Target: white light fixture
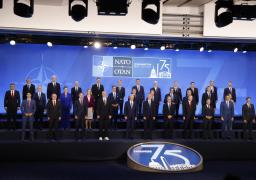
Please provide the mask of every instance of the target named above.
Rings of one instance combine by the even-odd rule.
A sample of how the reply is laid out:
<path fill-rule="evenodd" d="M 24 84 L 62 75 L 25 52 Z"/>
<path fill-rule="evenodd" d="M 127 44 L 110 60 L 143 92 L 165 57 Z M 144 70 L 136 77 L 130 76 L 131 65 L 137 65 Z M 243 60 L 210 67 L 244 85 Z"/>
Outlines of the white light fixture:
<path fill-rule="evenodd" d="M 87 44 L 86 46 L 85 44 L 84 48 L 88 48 Z"/>
<path fill-rule="evenodd" d="M 210 49 L 207 51 L 210 53 L 213 51 Z"/>
<path fill-rule="evenodd" d="M 145 52 L 146 51 L 150 49 L 147 47 L 144 48 Z"/>
<path fill-rule="evenodd" d="M 204 47 L 201 47 L 200 50 L 200 52 L 203 52 L 204 51 Z"/>
<path fill-rule="evenodd" d="M 244 54 L 248 52 L 246 51 L 245 49 L 243 52 Z"/>
<path fill-rule="evenodd" d="M 238 52 L 238 48 L 235 48 L 234 51 L 234 53 L 237 53 Z"/>
<path fill-rule="evenodd" d="M 160 49 L 161 50 L 163 50 L 161 51 L 165 50 L 165 46 L 161 46 Z"/>
<path fill-rule="evenodd" d="M 15 40 L 11 40 L 10 43 L 10 45 L 15 45 L 16 44 Z"/>
<path fill-rule="evenodd" d="M 178 47 L 175 51 L 178 52 L 179 51 Z"/>
<path fill-rule="evenodd" d="M 135 44 L 131 45 L 131 49 L 135 49 L 137 47 L 134 45 Z"/>
<path fill-rule="evenodd" d="M 95 43 L 94 41 L 94 47 L 97 49 L 101 48 L 101 43 L 96 41 Z"/>
<path fill-rule="evenodd" d="M 113 49 L 118 49 L 118 47 L 116 46 L 114 46 Z"/>
<path fill-rule="evenodd" d="M 47 42 L 47 45 L 48 47 L 52 47 L 53 46 L 52 42 Z"/>

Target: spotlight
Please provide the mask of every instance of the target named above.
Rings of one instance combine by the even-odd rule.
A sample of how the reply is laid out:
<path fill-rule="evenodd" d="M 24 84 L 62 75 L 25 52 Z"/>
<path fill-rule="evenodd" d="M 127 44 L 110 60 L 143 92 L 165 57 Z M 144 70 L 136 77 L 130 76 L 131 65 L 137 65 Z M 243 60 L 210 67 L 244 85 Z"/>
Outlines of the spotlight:
<path fill-rule="evenodd" d="M 135 49 L 136 47 L 137 46 L 133 44 L 132 46 L 131 44 L 131 49 Z"/>
<path fill-rule="evenodd" d="M 210 49 L 207 51 L 210 53 L 213 51 Z"/>
<path fill-rule="evenodd" d="M 113 49 L 118 49 L 118 47 L 116 46 L 114 46 Z"/>
<path fill-rule="evenodd" d="M 246 51 L 245 49 L 243 52 L 244 54 L 248 52 Z"/>
<path fill-rule="evenodd" d="M 161 50 L 163 50 L 161 51 L 165 50 L 165 46 L 161 46 L 160 49 Z"/>
<path fill-rule="evenodd" d="M 34 0 L 14 0 L 14 14 L 15 14 L 21 17 L 28 18 L 32 17 L 34 9 Z"/>
<path fill-rule="evenodd" d="M 15 40 L 11 40 L 10 43 L 10 45 L 15 45 L 16 44 Z"/>
<path fill-rule="evenodd" d="M 204 51 L 204 47 L 201 47 L 200 50 L 200 52 L 203 52 Z"/>
<path fill-rule="evenodd" d="M 96 41 L 95 43 L 94 41 L 94 47 L 97 49 L 101 48 L 101 43 Z"/>
<path fill-rule="evenodd" d="M 178 47 L 175 51 L 178 52 L 179 51 Z"/>
<path fill-rule="evenodd" d="M 160 16 L 160 0 L 143 0 L 142 5 L 142 19 L 146 22 L 150 24 L 157 24 L 159 22 Z"/>
<path fill-rule="evenodd" d="M 73 20 L 78 21 L 76 22 L 80 21 L 86 17 L 87 17 L 88 9 L 88 0 L 69 0 L 69 16 L 71 16 Z"/>
<path fill-rule="evenodd" d="M 234 53 L 237 53 L 238 52 L 238 48 L 234 48 Z"/>
<path fill-rule="evenodd" d="M 150 49 L 147 47 L 144 48 L 145 52 L 146 51 Z"/>
<path fill-rule="evenodd" d="M 52 42 L 47 42 L 47 45 L 48 47 L 52 47 L 53 46 Z"/>
<path fill-rule="evenodd" d="M 88 48 L 88 46 L 86 45 L 84 45 L 84 48 Z"/>
<path fill-rule="evenodd" d="M 131 1 L 132 0 L 100 0 L 96 0 L 96 4 L 98 8 L 98 15 L 112 15 L 125 16 L 128 12 L 128 6 L 130 5 Z"/>
<path fill-rule="evenodd" d="M 233 4 L 233 0 L 217 0 L 215 4 L 215 23 L 217 27 L 223 27 L 228 25 L 232 23 L 233 21 L 232 8 Z"/>

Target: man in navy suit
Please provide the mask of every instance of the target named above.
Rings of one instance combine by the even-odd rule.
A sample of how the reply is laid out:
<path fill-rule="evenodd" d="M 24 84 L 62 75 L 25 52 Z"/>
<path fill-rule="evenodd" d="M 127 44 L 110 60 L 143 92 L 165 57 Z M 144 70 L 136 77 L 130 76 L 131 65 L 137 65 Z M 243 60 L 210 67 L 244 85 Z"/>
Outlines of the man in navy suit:
<path fill-rule="evenodd" d="M 176 81 L 175 80 L 173 88 L 174 90 L 174 94 L 175 94 L 177 99 L 176 102 L 176 110 L 175 115 L 176 113 L 176 119 L 178 119 L 179 108 L 181 103 L 182 103 L 182 94 L 181 90 L 178 86 L 178 82 Z"/>
<path fill-rule="evenodd" d="M 193 97 L 193 99 L 196 104 L 196 106 L 199 102 L 199 97 L 198 88 L 195 87 L 195 82 L 192 81 L 190 84 L 190 87 L 187 89 L 188 90 L 186 91 L 191 90 L 191 93 Z"/>
<path fill-rule="evenodd" d="M 242 110 L 243 124 L 244 135 L 244 139 L 248 139 L 252 140 L 253 138 L 252 129 L 253 127 L 253 123 L 255 123 L 255 110 L 254 106 L 251 102 L 251 98 L 249 97 L 246 98 L 246 103 L 242 106 Z"/>
<path fill-rule="evenodd" d="M 22 101 L 21 110 L 23 116 L 22 127 L 22 141 L 26 140 L 25 139 L 26 128 L 27 124 L 29 124 L 30 130 L 30 137 L 32 142 L 34 140 L 33 123 L 34 119 L 34 115 L 36 111 L 36 102 L 30 97 L 33 96 L 29 93 L 27 93 L 27 99 L 26 99 Z"/>
<path fill-rule="evenodd" d="M 123 108 L 125 93 L 125 89 L 122 85 L 122 80 L 118 80 L 118 86 L 116 87 L 116 91 L 119 98 L 119 110 L 120 114 L 119 115 L 121 121 L 123 113 Z"/>
<path fill-rule="evenodd" d="M 22 100 L 25 100 L 27 97 L 27 93 L 30 93 L 32 97 L 34 96 L 35 92 L 35 85 L 31 83 L 31 79 L 28 78 L 26 81 L 26 83 L 23 87 L 22 96 Z"/>
<path fill-rule="evenodd" d="M 7 125 L 9 130 L 11 129 L 16 130 L 16 126 L 17 112 L 20 108 L 20 95 L 19 91 L 15 90 L 15 85 L 16 84 L 12 83 L 10 85 L 10 90 L 6 91 L 4 101 L 4 106 L 5 110 L 7 113 L 7 121 L 8 125 Z"/>
<path fill-rule="evenodd" d="M 161 94 L 161 90 L 158 86 L 158 81 L 155 80 L 154 83 L 153 87 L 149 90 L 154 92 L 154 98 L 153 100 L 156 106 L 156 116 L 158 115 L 159 107 L 160 103 L 162 99 Z"/>
<path fill-rule="evenodd" d="M 99 101 L 102 97 L 102 92 L 104 91 L 104 87 L 101 82 L 101 78 L 97 77 L 96 79 L 96 83 L 92 85 L 91 89 L 93 97 L 94 97 L 95 101 L 94 114 L 94 118 L 97 118 L 97 113 L 98 109 L 97 111 L 98 99 Z"/>
<path fill-rule="evenodd" d="M 85 118 L 87 115 L 87 104 L 84 100 L 84 96 L 82 92 L 80 92 L 78 100 L 76 100 L 75 105 L 75 109 L 74 113 L 75 117 L 75 129 L 76 127 L 75 134 L 75 138 L 76 140 L 80 140 L 83 139 L 85 130 Z M 80 133 L 80 128 L 83 131 L 81 132 Z"/>
<path fill-rule="evenodd" d="M 164 137 L 168 139 L 168 138 L 172 138 L 173 136 L 173 130 L 174 122 L 175 112 L 176 104 L 174 104 L 173 105 L 172 100 L 170 96 L 168 96 L 166 101 L 167 101 L 163 106 L 163 114 L 165 122 L 164 124 L 165 130 Z"/>
<path fill-rule="evenodd" d="M 204 122 L 204 137 L 205 139 L 209 138 L 212 139 L 213 137 L 212 128 L 212 124 L 214 119 L 214 115 L 215 109 L 212 103 L 211 104 L 211 100 L 212 99 L 208 98 L 205 103 L 202 108 L 202 115 Z"/>
<path fill-rule="evenodd" d="M 36 111 L 34 116 L 35 118 L 35 123 L 37 124 L 35 124 L 37 128 L 42 129 L 43 124 L 43 120 L 44 114 L 46 107 L 46 96 L 42 91 L 42 85 L 38 85 L 37 90 L 37 91 L 34 95 L 33 99 L 35 100 L 36 104 Z"/>
<path fill-rule="evenodd" d="M 206 104 L 207 99 L 210 99 L 211 104 L 211 108 L 212 106 L 215 110 L 216 108 L 215 96 L 216 95 L 212 94 L 211 88 L 212 87 L 208 86 L 206 91 L 202 96 L 202 101 L 201 99 L 202 106 L 202 110 L 203 108 Z"/>
<path fill-rule="evenodd" d="M 79 86 L 79 82 L 77 81 L 75 81 L 75 83 L 74 87 L 71 88 L 71 94 L 73 105 L 73 113 L 75 110 L 74 111 L 75 103 L 79 98 L 79 94 L 82 92 L 82 88 Z"/>
<path fill-rule="evenodd" d="M 145 98 L 145 95 L 144 88 L 145 87 L 141 86 L 140 81 L 140 79 L 136 79 L 136 85 L 132 87 L 132 89 L 136 89 L 136 95 L 138 99 L 138 115 L 141 115 L 142 113 L 142 105 Z"/>
<path fill-rule="evenodd" d="M 193 131 L 195 115 L 196 107 L 196 103 L 193 99 L 195 98 L 191 95 L 189 95 L 185 101 L 183 103 L 183 112 L 184 128 L 184 138 L 193 138 Z"/>
<path fill-rule="evenodd" d="M 57 78 L 56 75 L 53 75 L 51 78 L 51 83 L 48 83 L 47 90 L 47 97 L 48 101 L 51 100 L 52 94 L 56 94 L 57 95 L 57 99 L 59 99 L 61 94 L 60 84 L 57 82 Z"/>
<path fill-rule="evenodd" d="M 152 139 L 152 134 L 154 121 L 156 120 L 156 111 L 154 101 L 152 100 L 152 96 L 153 95 L 149 94 L 146 101 L 143 102 L 143 112 L 144 128 L 144 139 Z"/>
<path fill-rule="evenodd" d="M 229 93 L 231 96 L 231 100 L 233 100 L 235 104 L 236 100 L 236 89 L 232 87 L 232 81 L 229 81 L 228 83 L 228 87 L 224 89 L 223 99 L 225 100 L 225 98 Z"/>
<path fill-rule="evenodd" d="M 125 103 L 124 112 L 124 117 L 127 122 L 127 138 L 129 138 L 133 139 L 134 137 L 135 121 L 136 119 L 137 121 L 137 111 L 136 113 L 137 109 L 136 104 L 134 101 L 134 96 L 132 93 L 129 97 L 129 100 Z"/>
<path fill-rule="evenodd" d="M 231 102 L 231 95 L 229 94 L 228 93 L 225 97 L 225 101 L 221 102 L 220 109 L 221 120 L 223 121 L 222 124 L 222 137 L 223 139 L 228 138 L 230 139 L 231 137 L 232 126 L 234 118 L 234 104 L 232 100 Z"/>
<path fill-rule="evenodd" d="M 211 91 L 212 95 L 213 93 L 215 103 L 217 103 L 218 99 L 218 95 L 217 88 L 214 84 L 214 82 L 212 79 L 210 82 L 210 86 L 209 84 Z M 207 89 L 206 90 L 207 92 Z"/>
<path fill-rule="evenodd" d="M 108 102 L 109 100 L 111 107 L 109 108 L 111 108 L 112 124 L 112 128 L 115 128 L 116 130 L 117 126 L 118 110 L 119 101 L 119 97 L 116 91 L 116 86 L 112 86 L 112 92 L 109 94 L 108 98 Z"/>

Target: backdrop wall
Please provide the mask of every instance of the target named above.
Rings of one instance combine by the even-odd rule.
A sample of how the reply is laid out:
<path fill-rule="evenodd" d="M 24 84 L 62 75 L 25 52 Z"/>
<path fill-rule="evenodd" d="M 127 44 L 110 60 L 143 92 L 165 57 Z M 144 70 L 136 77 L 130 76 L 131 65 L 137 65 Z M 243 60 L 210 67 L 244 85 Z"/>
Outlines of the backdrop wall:
<path fill-rule="evenodd" d="M 103 76 L 102 81 L 108 94 L 111 90 L 111 85 L 116 84 L 118 79 L 122 78 L 126 89 L 126 94 L 129 94 L 136 78 L 140 76 L 142 85 L 145 87 L 147 94 L 155 79 L 157 79 L 162 90 L 162 97 L 167 93 L 175 80 L 179 82 L 183 95 L 185 95 L 185 91 L 191 81 L 195 81 L 200 93 L 200 100 L 205 88 L 211 79 L 214 80 L 218 90 L 219 100 L 217 106 L 217 115 L 219 112 L 219 104 L 223 97 L 223 89 L 226 87 L 229 80 L 233 80 L 233 85 L 237 90 L 236 116 L 241 114 L 241 107 L 245 100 L 245 96 L 253 96 L 253 102 L 256 97 L 256 84 L 254 83 L 256 62 L 255 57 L 256 53 L 247 53 L 247 54 L 217 51 L 211 53 L 195 51 L 177 51 L 167 50 L 163 51 L 157 50 L 153 50 L 145 51 L 141 49 L 120 48 L 115 50 L 111 48 L 96 49 L 92 48 L 85 49 L 79 46 L 54 46 L 50 49 L 45 45 L 37 45 L 19 44 L 15 46 L 11 46 L 8 44 L 1 44 L 0 47 L 0 113 L 4 113 L 3 105 L 5 92 L 9 87 L 9 82 L 16 82 L 17 89 L 21 91 L 27 77 L 31 78 L 35 84 L 43 84 L 44 88 L 43 91 L 46 92 L 46 87 L 52 74 L 56 74 L 62 86 L 67 85 L 70 89 L 73 85 L 75 80 L 78 80 L 84 91 L 95 82 L 95 76 Z M 201 113 L 201 101 L 197 109 L 197 113 Z M 162 112 L 162 107 L 160 107 L 160 112 Z M 118 60 L 119 62 L 113 60 Z"/>

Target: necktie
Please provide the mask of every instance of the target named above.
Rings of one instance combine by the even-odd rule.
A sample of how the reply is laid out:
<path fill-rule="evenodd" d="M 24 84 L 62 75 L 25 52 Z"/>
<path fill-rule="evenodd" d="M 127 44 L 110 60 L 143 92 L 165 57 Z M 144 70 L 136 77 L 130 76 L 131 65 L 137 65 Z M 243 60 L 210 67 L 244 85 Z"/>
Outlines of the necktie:
<path fill-rule="evenodd" d="M 54 99 L 53 104 L 54 108 L 56 104 L 55 100 Z"/>
<path fill-rule="evenodd" d="M 30 89 L 30 85 L 28 85 L 28 89 Z"/>
<path fill-rule="evenodd" d="M 104 98 L 103 101 L 104 101 L 104 105 L 106 105 L 106 98 Z"/>
<path fill-rule="evenodd" d="M 78 89 L 79 88 L 75 87 L 75 91 L 78 91 Z"/>
<path fill-rule="evenodd" d="M 80 99 L 80 104 L 82 105 L 83 104 L 83 100 Z"/>
<path fill-rule="evenodd" d="M 229 89 L 232 94 L 232 88 L 229 88 Z"/>
<path fill-rule="evenodd" d="M 28 100 L 28 109 L 30 109 L 30 100 Z"/>
<path fill-rule="evenodd" d="M 40 100 L 41 98 L 41 93 L 39 91 L 38 96 Z"/>
<path fill-rule="evenodd" d="M 99 90 L 100 90 L 100 85 L 99 84 L 97 85 Z"/>
<path fill-rule="evenodd" d="M 148 101 L 149 105 L 150 108 L 151 106 L 151 101 Z"/>
<path fill-rule="evenodd" d="M 140 91 L 140 86 L 137 86 L 137 90 Z"/>
<path fill-rule="evenodd" d="M 227 101 L 227 106 L 229 109 L 229 101 Z"/>
<path fill-rule="evenodd" d="M 114 99 L 116 99 L 116 93 L 113 93 Z"/>
<path fill-rule="evenodd" d="M 14 91 L 11 91 L 11 96 L 14 97 Z"/>
<path fill-rule="evenodd" d="M 168 103 L 168 110 L 170 110 L 170 103 Z"/>
<path fill-rule="evenodd" d="M 133 102 L 132 101 L 130 103 L 132 109 L 133 106 Z"/>

